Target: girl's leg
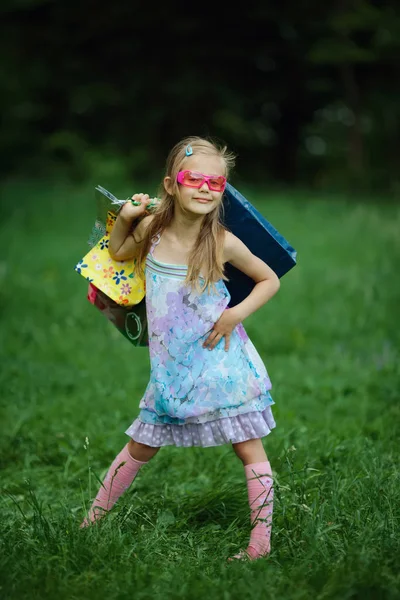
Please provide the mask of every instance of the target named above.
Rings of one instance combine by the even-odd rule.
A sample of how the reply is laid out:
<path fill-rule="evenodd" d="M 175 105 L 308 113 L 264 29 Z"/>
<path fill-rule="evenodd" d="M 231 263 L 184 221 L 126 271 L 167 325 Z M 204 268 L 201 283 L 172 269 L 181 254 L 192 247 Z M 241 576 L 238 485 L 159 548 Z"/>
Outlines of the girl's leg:
<path fill-rule="evenodd" d="M 141 467 L 145 464 L 159 451 L 159 447 L 153 447 L 130 440 L 113 461 L 92 505 L 87 518 L 85 518 L 80 527 L 82 528 L 88 526 L 92 522 L 96 521 L 106 514 L 113 506 L 118 499 L 129 487 L 135 478 Z"/>
<path fill-rule="evenodd" d="M 237 455 L 242 461 L 244 468 L 247 481 L 248 497 L 251 514 L 252 531 L 247 550 L 238 554 L 233 557 L 239 559 L 248 557 L 253 560 L 266 555 L 270 552 L 270 542 L 272 522 L 273 500 L 273 496 L 274 492 L 273 487 L 272 470 L 260 438 L 239 443 L 233 445 L 234 450 Z"/>

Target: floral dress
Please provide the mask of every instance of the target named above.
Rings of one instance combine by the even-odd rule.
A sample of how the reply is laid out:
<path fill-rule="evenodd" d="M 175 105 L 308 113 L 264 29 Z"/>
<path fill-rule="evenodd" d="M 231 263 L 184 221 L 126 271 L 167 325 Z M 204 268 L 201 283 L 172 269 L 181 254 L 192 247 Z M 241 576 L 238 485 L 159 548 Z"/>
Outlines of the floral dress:
<path fill-rule="evenodd" d="M 211 350 L 202 347 L 214 324 L 228 307 L 230 295 L 222 279 L 215 283 L 216 290 L 198 291 L 184 284 L 188 266 L 160 262 L 154 256 L 154 249 L 161 239 L 159 234 L 155 239 L 146 260 L 146 302 L 151 370 L 149 382 L 139 405 L 140 413 L 125 433 L 134 440 L 155 447 L 167 445 L 186 446 L 215 446 L 227 443 L 235 443 L 265 436 L 276 426 L 270 407 L 274 402 L 269 392 L 271 383 L 265 366 L 241 323 L 232 330 L 229 350 L 225 352 L 225 337 Z"/>

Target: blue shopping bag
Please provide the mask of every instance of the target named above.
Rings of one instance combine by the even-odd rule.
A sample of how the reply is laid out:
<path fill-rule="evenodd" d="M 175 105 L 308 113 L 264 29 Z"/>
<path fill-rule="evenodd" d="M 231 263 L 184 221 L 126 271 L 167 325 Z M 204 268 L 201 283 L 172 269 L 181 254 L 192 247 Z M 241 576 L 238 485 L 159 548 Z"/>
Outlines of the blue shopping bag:
<path fill-rule="evenodd" d="M 242 194 L 227 182 L 224 194 L 224 206 L 225 212 L 224 225 L 246 245 L 252 253 L 268 264 L 280 278 L 296 265 L 296 252 L 286 239 L 280 234 Z M 230 308 L 239 303 L 251 292 L 255 285 L 254 281 L 246 275 L 228 263 L 224 267 L 229 280 L 225 283 L 231 296 Z"/>

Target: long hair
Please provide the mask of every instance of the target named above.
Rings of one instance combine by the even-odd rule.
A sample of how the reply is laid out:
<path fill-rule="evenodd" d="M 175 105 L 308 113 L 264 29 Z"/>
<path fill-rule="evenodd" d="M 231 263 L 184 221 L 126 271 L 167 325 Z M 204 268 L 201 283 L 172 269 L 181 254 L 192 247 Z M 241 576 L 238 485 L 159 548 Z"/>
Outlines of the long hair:
<path fill-rule="evenodd" d="M 198 137 L 187 137 L 175 145 L 170 152 L 166 162 L 165 177 L 170 177 L 173 183 L 172 194 L 168 193 L 162 181 L 159 192 L 160 203 L 153 213 L 154 217 L 149 224 L 142 239 L 139 243 L 135 271 L 139 277 L 144 277 L 144 272 L 142 266 L 151 246 L 153 238 L 167 228 L 173 219 L 175 202 L 179 201 L 180 193 L 176 178 L 186 157 L 185 150 L 188 144 L 192 147 L 194 155 L 199 154 L 217 156 L 223 159 L 226 167 L 226 178 L 234 165 L 235 157 L 225 146 L 218 146 L 216 142 Z M 214 283 L 220 279 L 228 280 L 224 271 L 223 257 L 224 239 L 226 229 L 222 223 L 224 211 L 222 199 L 217 207 L 204 217 L 201 228 L 188 259 L 188 267 L 185 284 L 193 286 L 199 291 L 199 279 L 201 268 L 205 269 L 203 285 L 201 291 L 210 288 L 214 288 Z"/>

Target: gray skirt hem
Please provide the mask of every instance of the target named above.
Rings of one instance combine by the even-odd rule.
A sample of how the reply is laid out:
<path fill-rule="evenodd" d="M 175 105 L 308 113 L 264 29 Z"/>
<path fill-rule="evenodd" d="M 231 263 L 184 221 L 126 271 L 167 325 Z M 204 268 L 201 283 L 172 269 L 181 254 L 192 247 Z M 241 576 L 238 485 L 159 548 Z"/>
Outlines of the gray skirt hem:
<path fill-rule="evenodd" d="M 228 443 L 238 443 L 252 439 L 261 438 L 269 434 L 276 425 L 270 405 L 262 411 L 254 411 L 232 417 L 227 417 L 204 423 L 190 423 L 181 425 L 167 424 L 153 424 L 143 423 L 138 417 L 125 432 L 130 437 L 135 441 L 154 447 L 160 447 L 168 445 L 183 447 L 199 446 L 204 447 L 218 446 Z"/>

